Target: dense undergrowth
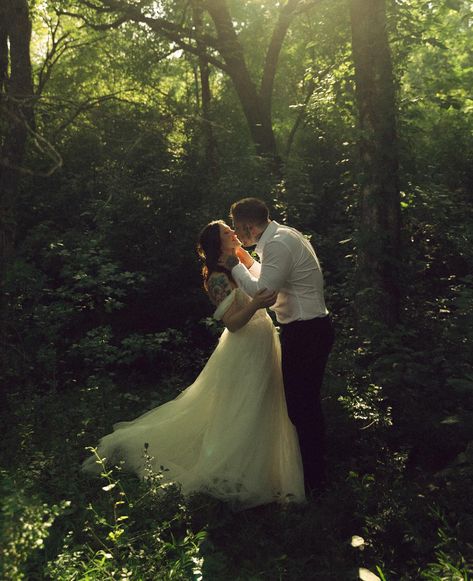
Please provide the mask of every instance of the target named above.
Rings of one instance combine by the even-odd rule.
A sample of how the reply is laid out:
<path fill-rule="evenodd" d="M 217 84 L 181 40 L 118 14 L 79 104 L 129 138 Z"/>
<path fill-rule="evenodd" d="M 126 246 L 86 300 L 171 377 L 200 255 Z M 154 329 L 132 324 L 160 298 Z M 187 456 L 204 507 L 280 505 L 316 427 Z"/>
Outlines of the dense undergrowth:
<path fill-rule="evenodd" d="M 419 191 L 405 212 L 406 254 L 406 290 L 403 324 L 388 334 L 359 338 L 352 323 L 350 257 L 341 270 L 328 263 L 328 295 L 337 328 L 337 340 L 326 377 L 324 399 L 328 430 L 330 484 L 325 492 L 304 506 L 264 506 L 234 514 L 225 504 L 200 494 L 185 500 L 176 487 L 163 485 L 159 474 L 150 473 L 143 483 L 117 469 L 104 471 L 101 479 L 91 480 L 78 471 L 89 447 L 117 421 L 131 418 L 171 398 L 192 382 L 214 345 L 219 328 L 206 318 L 155 333 L 133 329 L 120 314 L 146 286 L 146 273 L 125 271 L 94 237 L 38 245 L 40 250 L 18 258 L 10 284 L 17 339 L 12 339 L 10 365 L 3 374 L 8 389 L 1 417 L 4 428 L 1 445 L 1 496 L 2 579 L 193 579 L 226 580 L 293 579 L 348 580 L 360 578 L 446 580 L 469 579 L 472 573 L 473 512 L 469 496 L 473 474 L 473 376 L 471 372 L 473 313 L 473 280 L 468 271 L 472 253 L 462 252 L 463 235 L 442 229 L 444 223 L 454 218 L 463 199 L 447 200 L 435 220 L 426 220 L 426 201 Z M 324 251 L 335 262 L 350 242 L 337 245 L 326 239 Z"/>
<path fill-rule="evenodd" d="M 34 7 L 34 82 L 44 75 L 44 52 L 50 45 L 49 29 L 69 46 L 47 74 L 47 84 L 34 106 L 37 131 L 54 145 L 63 167 L 45 178 L 45 158 L 30 145 L 15 205 L 16 247 L 4 287 L 0 381 L 0 580 L 132 580 L 203 579 L 207 581 L 314 580 L 465 581 L 473 577 L 473 510 L 471 500 L 473 465 L 473 271 L 471 3 L 411 0 L 387 3 L 398 98 L 400 174 L 402 217 L 402 324 L 383 332 L 371 320 L 368 333 L 357 330 L 353 309 L 359 173 L 349 18 L 346 2 L 316 3 L 312 16 L 299 18 L 286 42 L 273 101 L 275 133 L 284 156 L 284 180 L 276 184 L 265 162 L 256 156 L 230 79 L 212 72 L 212 126 L 218 155 L 213 166 L 206 158 L 200 106 L 195 91 L 197 61 L 140 27 L 120 27 L 103 34 L 57 17 L 55 6 L 64 2 L 30 2 Z M 88 449 L 118 421 L 130 419 L 170 399 L 193 381 L 214 347 L 220 328 L 210 319 L 211 307 L 203 292 L 194 248 L 198 230 L 213 218 L 226 218 L 231 202 L 248 195 L 263 197 L 274 207 L 273 216 L 309 234 L 324 267 L 328 304 L 335 321 L 337 338 L 326 375 L 324 397 L 328 438 L 329 486 L 305 506 L 265 506 L 237 513 L 214 499 L 200 495 L 184 500 L 176 487 L 163 487 L 160 475 L 151 473 L 144 483 L 116 468 L 93 481 L 78 471 Z M 249 64 L 256 70 L 267 20 L 278 11 L 262 9 L 263 3 L 239 2 L 239 9 L 249 10 Z M 161 3 L 172 13 L 179 3 Z"/>

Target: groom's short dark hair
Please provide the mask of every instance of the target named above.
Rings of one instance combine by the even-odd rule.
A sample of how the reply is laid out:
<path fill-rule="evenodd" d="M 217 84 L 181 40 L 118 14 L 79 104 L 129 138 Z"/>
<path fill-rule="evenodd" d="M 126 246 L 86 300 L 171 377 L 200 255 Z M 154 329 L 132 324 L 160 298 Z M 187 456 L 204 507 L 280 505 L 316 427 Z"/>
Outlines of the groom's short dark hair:
<path fill-rule="evenodd" d="M 235 222 L 259 225 L 266 223 L 269 218 L 269 211 L 267 205 L 261 200 L 257 198 L 245 198 L 233 203 L 230 209 L 230 218 Z"/>

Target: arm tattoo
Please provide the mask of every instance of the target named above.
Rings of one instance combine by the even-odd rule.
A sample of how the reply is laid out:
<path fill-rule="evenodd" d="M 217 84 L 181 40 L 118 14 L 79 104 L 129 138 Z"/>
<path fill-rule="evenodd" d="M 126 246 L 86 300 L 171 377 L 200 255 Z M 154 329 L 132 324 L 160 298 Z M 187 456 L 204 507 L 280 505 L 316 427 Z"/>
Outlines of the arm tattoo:
<path fill-rule="evenodd" d="M 212 275 L 209 280 L 208 285 L 208 291 L 211 299 L 217 306 L 227 296 L 231 293 L 232 289 L 228 278 L 225 274 L 221 273 L 221 274 Z"/>
<path fill-rule="evenodd" d="M 229 255 L 231 256 L 228 256 L 225 262 L 225 265 L 228 270 L 231 271 L 233 267 L 237 265 L 240 262 L 238 258 L 235 256 Z"/>

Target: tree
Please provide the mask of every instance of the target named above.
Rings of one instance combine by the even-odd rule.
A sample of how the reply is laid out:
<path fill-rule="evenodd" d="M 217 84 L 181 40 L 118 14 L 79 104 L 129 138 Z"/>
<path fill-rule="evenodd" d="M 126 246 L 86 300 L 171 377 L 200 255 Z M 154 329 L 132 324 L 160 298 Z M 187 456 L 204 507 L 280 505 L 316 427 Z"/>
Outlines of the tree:
<path fill-rule="evenodd" d="M 33 87 L 29 47 L 31 35 L 31 23 L 26 0 L 3 0 L 0 10 L 0 106 L 4 118 L 1 127 L 0 201 L 0 206 L 3 218 L 0 236 L 1 244 L 0 255 L 3 261 L 11 254 L 14 240 L 14 228 L 13 209 L 18 183 L 19 172 L 25 151 L 28 129 L 33 127 Z"/>
<path fill-rule="evenodd" d="M 385 0 L 351 0 L 352 51 L 355 69 L 356 92 L 359 121 L 359 140 L 361 172 L 360 179 L 360 215 L 358 245 L 358 275 L 357 314 L 360 321 L 378 321 L 387 325 L 395 324 L 399 318 L 400 213 L 400 197 L 398 181 L 398 159 L 395 96 L 391 58 L 386 25 Z"/>
<path fill-rule="evenodd" d="M 5 355 L 6 325 L 6 299 L 3 288 L 7 266 L 13 254 L 15 237 L 15 205 L 21 168 L 25 154 L 28 132 L 34 126 L 33 105 L 33 87 L 30 54 L 31 24 L 27 0 L 3 0 L 0 4 L 0 112 L 2 116 L 0 123 L 0 330 L 1 351 L 0 356 L 2 362 Z"/>
<path fill-rule="evenodd" d="M 145 1 L 138 5 L 122 0 L 78 0 L 75 5 L 80 4 L 83 9 L 82 13 L 63 11 L 64 13 L 81 18 L 97 29 L 117 28 L 126 22 L 144 23 L 158 35 L 167 39 L 179 49 L 198 56 L 201 62 L 206 62 L 227 74 L 231 79 L 246 119 L 250 134 L 255 146 L 257 154 L 273 161 L 277 168 L 281 163 L 273 129 L 271 105 L 274 83 L 279 57 L 287 31 L 296 15 L 314 6 L 318 0 L 307 2 L 303 0 L 288 0 L 280 5 L 277 18 L 266 51 L 259 85 L 254 81 L 246 59 L 245 51 L 227 0 L 205 0 L 192 2 L 194 21 L 187 14 L 187 4 L 176 3 L 170 7 L 163 4 L 159 10 L 154 10 Z"/>
<path fill-rule="evenodd" d="M 198 2 L 194 2 L 193 7 L 193 22 L 195 30 L 196 42 L 200 53 L 198 59 L 198 65 L 200 81 L 200 98 L 197 99 L 201 101 L 202 117 L 202 124 L 205 155 L 208 167 L 213 171 L 216 161 L 216 144 L 211 121 L 211 98 L 210 73 L 209 63 L 205 56 L 206 50 L 205 42 L 200 41 L 200 37 L 204 32 L 203 11 L 202 7 Z M 197 79 L 195 84 L 199 86 Z"/>

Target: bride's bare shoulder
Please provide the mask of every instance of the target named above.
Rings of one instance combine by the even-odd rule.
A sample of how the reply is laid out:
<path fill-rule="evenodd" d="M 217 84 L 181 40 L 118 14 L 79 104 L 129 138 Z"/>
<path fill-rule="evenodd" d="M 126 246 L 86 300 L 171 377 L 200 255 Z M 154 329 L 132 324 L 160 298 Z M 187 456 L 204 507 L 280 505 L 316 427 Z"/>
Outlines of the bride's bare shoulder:
<path fill-rule="evenodd" d="M 226 273 L 222 272 L 213 272 L 210 276 L 207 282 L 207 291 L 210 298 L 213 303 L 217 305 L 221 302 L 231 293 L 235 286 L 230 279 Z"/>

